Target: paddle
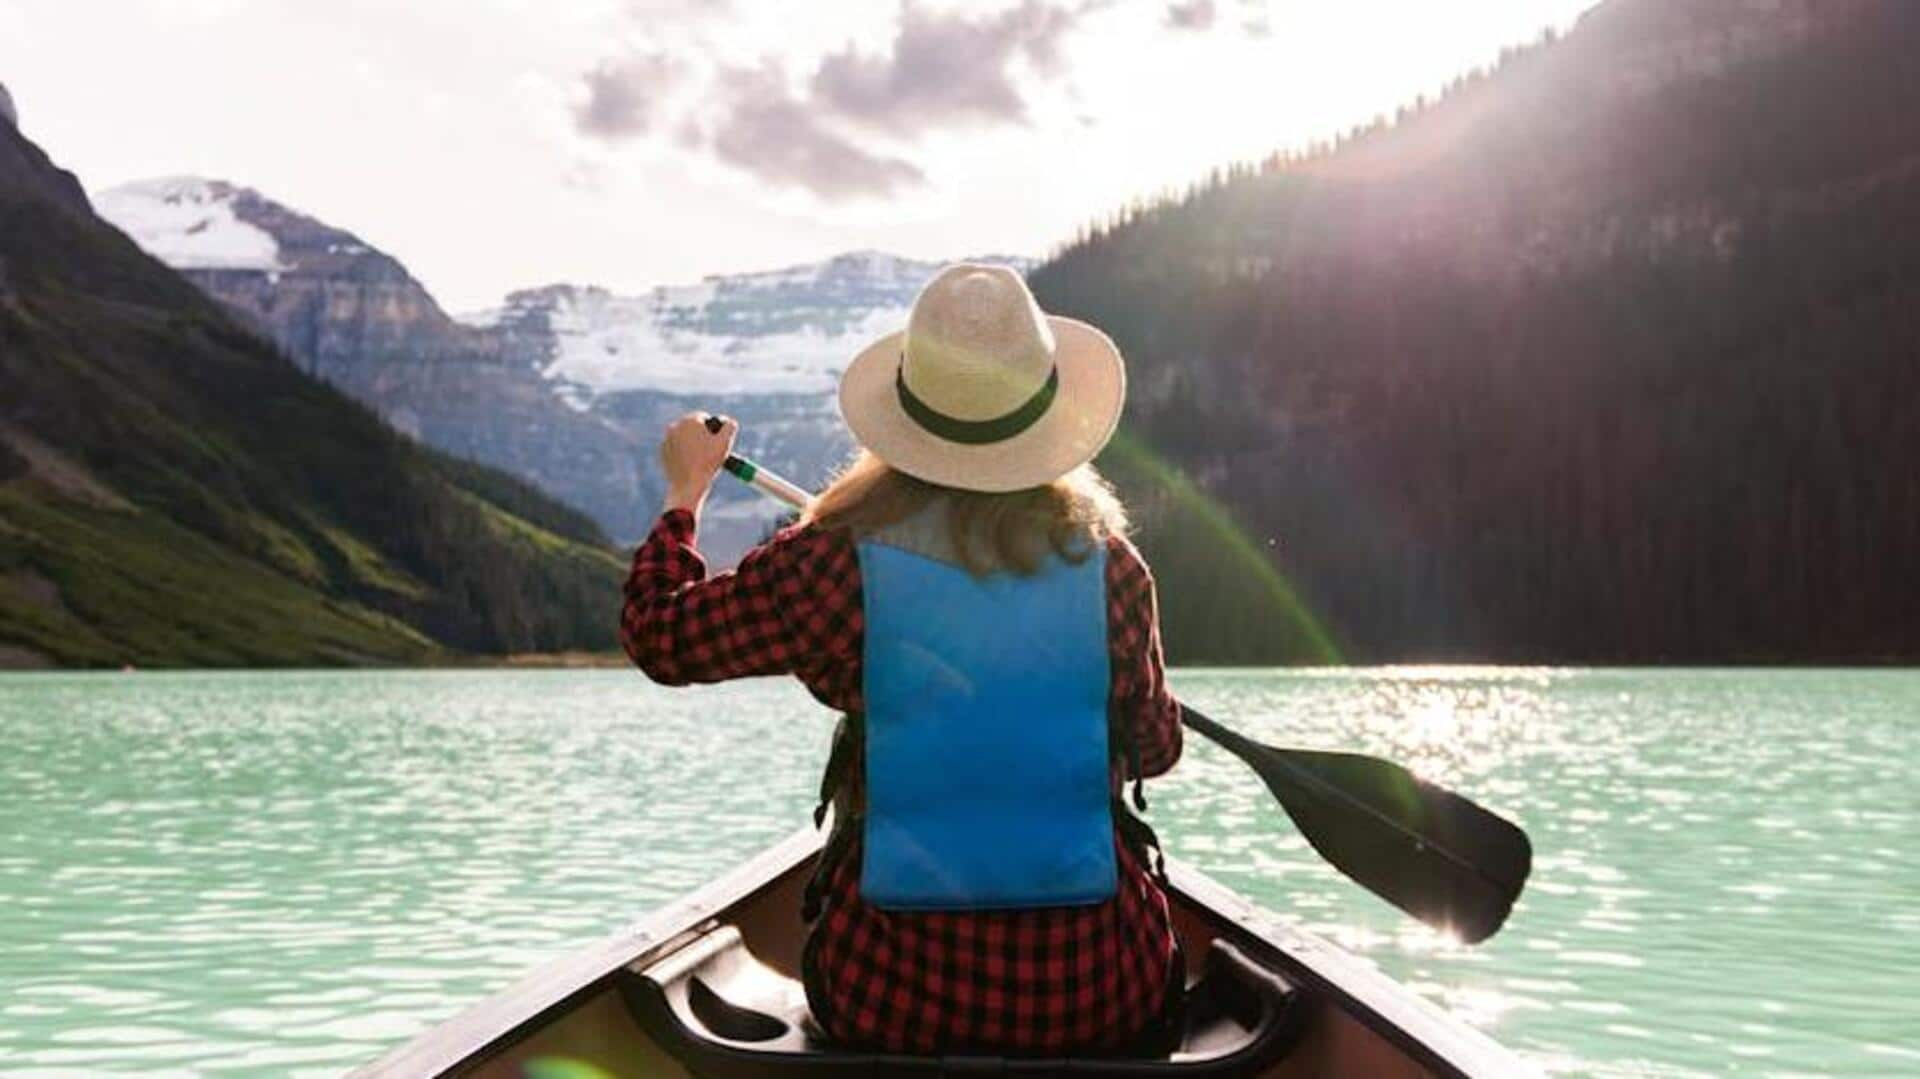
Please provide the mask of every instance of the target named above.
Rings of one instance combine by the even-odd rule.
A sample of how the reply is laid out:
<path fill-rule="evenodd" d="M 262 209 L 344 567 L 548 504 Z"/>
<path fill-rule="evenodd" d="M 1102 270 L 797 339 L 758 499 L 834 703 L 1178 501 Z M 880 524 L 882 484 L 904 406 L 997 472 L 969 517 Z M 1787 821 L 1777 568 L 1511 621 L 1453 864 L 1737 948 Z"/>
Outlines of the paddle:
<path fill-rule="evenodd" d="M 1420 779 L 1397 764 L 1358 754 L 1278 748 L 1253 741 L 1183 704 L 1182 723 L 1247 762 L 1260 776 L 1313 848 L 1344 875 L 1421 921 L 1474 944 L 1493 935 L 1505 921 L 1531 870 L 1531 845 L 1523 830 L 1462 796 Z M 803 511 L 811 499 L 804 490 L 739 455 L 729 455 L 723 466 L 727 472 L 776 499 Z M 719 420 L 708 419 L 709 430 L 719 430 Z"/>
<path fill-rule="evenodd" d="M 1256 742 L 1181 704 L 1184 724 L 1242 759 L 1258 773 L 1314 849 L 1346 876 L 1424 923 L 1454 934 L 1469 945 L 1487 939 L 1501 927 L 1525 883 L 1531 868 L 1531 844 L 1523 830 L 1463 796 L 1423 780 L 1392 762 L 1359 754 L 1279 748 Z"/>

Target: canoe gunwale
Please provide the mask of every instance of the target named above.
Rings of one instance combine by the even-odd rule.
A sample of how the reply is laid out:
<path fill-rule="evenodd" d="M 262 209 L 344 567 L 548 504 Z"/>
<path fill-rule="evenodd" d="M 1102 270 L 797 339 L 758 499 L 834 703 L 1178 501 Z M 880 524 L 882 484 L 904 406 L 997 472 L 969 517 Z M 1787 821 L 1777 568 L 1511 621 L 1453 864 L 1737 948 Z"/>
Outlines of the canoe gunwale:
<path fill-rule="evenodd" d="M 566 1011 L 580 999 L 597 991 L 620 968 L 668 952 L 721 913 L 768 886 L 818 853 L 823 838 L 811 828 L 793 834 L 699 889 L 651 913 L 628 928 L 584 949 L 555 958 L 518 982 L 468 1008 L 374 1062 L 348 1074 L 350 1078 L 441 1076 L 507 1049 L 547 1014 Z"/>
<path fill-rule="evenodd" d="M 1438 1075 L 1474 1079 L 1485 1076 L 1536 1075 L 1535 1070 L 1491 1038 L 1454 1018 L 1344 950 L 1305 931 L 1278 923 L 1268 912 L 1199 871 L 1169 857 L 1166 868 L 1174 891 L 1194 911 L 1239 930 L 1230 939 L 1263 961 L 1270 962 L 1309 992 L 1362 1024 Z"/>
<path fill-rule="evenodd" d="M 586 948 L 556 958 L 510 986 L 350 1074 L 353 1079 L 445 1075 L 486 1061 L 537 1030 L 546 1016 L 567 1011 L 584 998 L 600 991 L 621 967 L 649 962 L 716 922 L 719 915 L 770 887 L 814 857 L 823 845 L 819 831 L 805 827 L 703 887 L 655 911 L 624 930 Z M 1438 1076 L 1476 1077 L 1532 1074 L 1536 1071 L 1482 1033 L 1463 1024 L 1344 951 L 1308 933 L 1277 923 L 1267 912 L 1196 870 L 1169 858 L 1168 871 L 1175 894 L 1204 919 L 1225 928 L 1226 936 L 1389 1042 Z"/>

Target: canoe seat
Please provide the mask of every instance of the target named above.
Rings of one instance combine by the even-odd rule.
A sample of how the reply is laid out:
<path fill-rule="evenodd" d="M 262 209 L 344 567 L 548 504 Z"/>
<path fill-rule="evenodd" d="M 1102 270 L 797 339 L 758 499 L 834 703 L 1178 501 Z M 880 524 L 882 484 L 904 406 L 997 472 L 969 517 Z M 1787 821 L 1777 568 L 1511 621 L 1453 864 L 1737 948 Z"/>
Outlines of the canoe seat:
<path fill-rule="evenodd" d="M 837 1048 L 826 1041 L 810 1018 L 801 984 L 761 963 L 746 947 L 737 928 L 722 925 L 645 966 L 623 968 L 618 985 L 627 1009 L 652 1040 L 700 1079 L 752 1079 L 797 1076 L 898 1077 L 998 1074 L 1024 1076 L 1207 1077 L 1253 1075 L 1286 1054 L 1305 1028 L 1306 998 L 1280 975 L 1256 964 L 1231 943 L 1217 939 L 1209 950 L 1203 975 L 1189 990 L 1187 1024 L 1179 1050 L 1161 1059 L 1115 1058 L 1032 1059 L 971 1056 L 911 1057 Z"/>

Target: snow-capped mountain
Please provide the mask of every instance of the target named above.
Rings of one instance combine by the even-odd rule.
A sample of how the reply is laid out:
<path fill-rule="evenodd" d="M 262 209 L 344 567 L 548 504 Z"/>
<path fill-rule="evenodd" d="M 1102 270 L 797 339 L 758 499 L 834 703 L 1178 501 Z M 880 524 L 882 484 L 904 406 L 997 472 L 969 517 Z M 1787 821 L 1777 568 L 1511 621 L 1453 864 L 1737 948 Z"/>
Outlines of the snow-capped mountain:
<path fill-rule="evenodd" d="M 294 211 L 244 187 L 195 178 L 174 178 L 115 187 L 94 197 L 100 214 L 277 343 L 296 364 L 370 405 L 396 427 L 430 445 L 518 474 L 595 516 L 612 535 L 625 536 L 639 528 L 639 506 L 658 495 L 639 468 L 646 449 L 614 422 L 569 408 L 513 341 L 453 321 L 398 261 L 345 232 Z"/>
<path fill-rule="evenodd" d="M 247 188 L 211 180 L 172 178 L 117 187 L 94 197 L 103 217 L 258 326 L 303 367 L 371 404 L 399 428 L 435 446 L 511 470 L 594 515 L 616 540 L 632 540 L 649 524 L 661 493 L 652 448 L 665 421 L 695 407 L 727 411 L 742 420 L 742 450 L 807 485 L 822 484 L 850 449 L 832 396 L 839 372 L 863 345 L 903 325 L 913 297 L 940 264 L 866 251 L 766 272 L 711 276 L 695 284 L 661 286 L 631 297 L 587 286 L 553 285 L 514 292 L 498 308 L 450 319 L 400 263 L 354 236 L 288 209 Z M 722 485 L 703 531 L 703 547 L 725 562 L 763 534 L 781 511 L 747 492 Z M 989 258 L 1026 269 L 1026 259 Z"/>
<path fill-rule="evenodd" d="M 269 231 L 240 218 L 235 203 L 257 200 L 255 193 L 223 183 L 181 177 L 155 180 L 111 189 L 95 196 L 96 208 L 152 255 L 176 269 L 245 270 L 275 272 L 281 269 L 278 240 Z"/>
<path fill-rule="evenodd" d="M 571 387 L 576 399 L 637 389 L 681 394 L 704 384 L 741 394 L 819 394 L 831 390 L 841 369 L 862 344 L 901 326 L 913 297 L 939 264 L 859 251 L 816 263 L 765 272 L 710 277 L 695 285 L 658 287 L 640 296 L 619 296 L 597 288 L 556 286 L 513 293 L 503 306 L 464 319 L 475 326 L 537 327 L 549 336 L 553 348 L 544 374 Z"/>
<path fill-rule="evenodd" d="M 666 421 L 691 408 L 723 410 L 742 421 L 742 451 L 810 488 L 822 485 L 853 448 L 833 402 L 839 374 L 863 345 L 904 325 L 913 298 L 941 264 L 857 251 L 819 262 L 754 273 L 710 276 L 695 284 L 662 286 L 629 297 L 592 287 L 557 285 L 515 292 L 500 307 L 462 317 L 470 325 L 508 337 L 536 365 L 559 399 L 583 413 L 606 418 L 648 444 Z M 783 511 L 749 493 L 723 486 L 704 523 L 702 547 L 725 562 L 762 536 Z M 1026 269 L 1030 261 L 1006 256 L 980 257 Z"/>

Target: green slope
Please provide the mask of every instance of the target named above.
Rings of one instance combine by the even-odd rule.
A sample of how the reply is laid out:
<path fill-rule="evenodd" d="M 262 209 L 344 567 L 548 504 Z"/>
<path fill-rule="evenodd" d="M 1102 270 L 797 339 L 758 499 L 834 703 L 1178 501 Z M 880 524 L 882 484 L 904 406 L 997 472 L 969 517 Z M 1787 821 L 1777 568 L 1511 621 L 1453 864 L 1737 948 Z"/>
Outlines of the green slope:
<path fill-rule="evenodd" d="M 1102 459 L 1137 512 L 1141 542 L 1159 577 L 1168 651 L 1181 663 L 1491 661 L 1533 663 L 1911 662 L 1920 658 L 1920 292 L 1920 3 L 1896 0 L 1796 5 L 1608 0 L 1562 39 L 1511 55 L 1499 68 L 1330 148 L 1268 158 L 1092 230 L 1029 276 L 1043 307 L 1097 323 L 1116 338 L 1130 364 L 1124 435 Z"/>
<path fill-rule="evenodd" d="M 76 184 L 10 127 L 0 123 L 0 661 L 141 665 L 415 662 L 448 653 L 611 648 L 620 562 L 585 518 L 511 478 L 424 450 L 388 428 L 365 408 L 302 374 L 187 283 L 93 216 Z"/>

